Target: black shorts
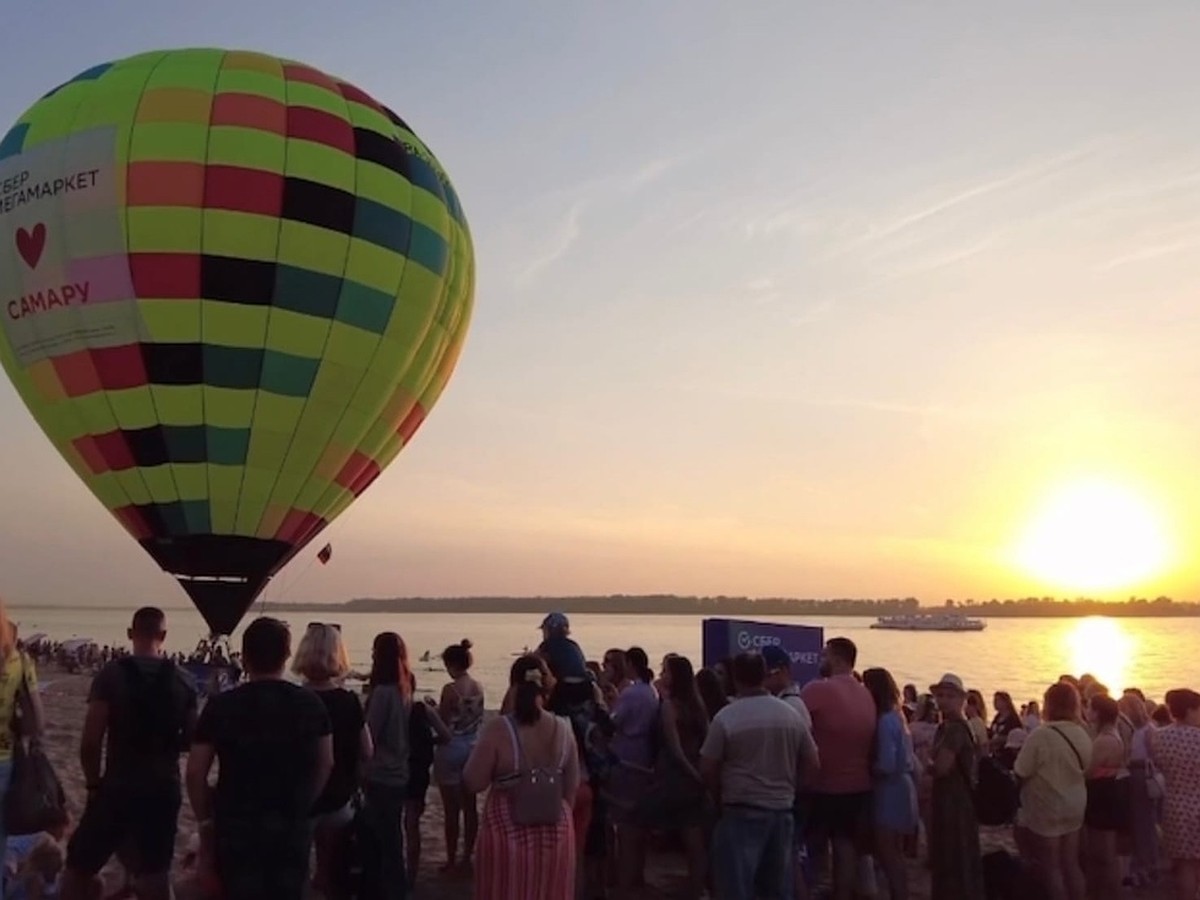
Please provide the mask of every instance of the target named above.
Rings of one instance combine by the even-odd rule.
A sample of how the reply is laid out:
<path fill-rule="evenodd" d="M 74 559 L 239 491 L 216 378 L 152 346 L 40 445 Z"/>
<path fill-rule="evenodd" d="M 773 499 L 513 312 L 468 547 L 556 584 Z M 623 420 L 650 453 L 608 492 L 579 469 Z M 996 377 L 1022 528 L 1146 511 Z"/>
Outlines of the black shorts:
<path fill-rule="evenodd" d="M 268 817 L 256 820 L 229 819 L 218 814 L 215 823 L 216 865 L 225 900 L 302 900 L 308 883 L 309 861 L 312 833 L 307 820 L 290 820 Z"/>
<path fill-rule="evenodd" d="M 1128 833 L 1131 814 L 1130 778 L 1118 779 L 1110 777 L 1086 780 L 1087 802 L 1085 817 L 1085 824 L 1092 829 L 1122 833 Z"/>
<path fill-rule="evenodd" d="M 809 826 L 827 835 L 832 839 L 853 840 L 863 840 L 869 835 L 872 823 L 872 794 L 868 792 L 843 794 L 812 794 L 809 799 Z"/>
<path fill-rule="evenodd" d="M 405 798 L 407 802 L 418 801 L 424 806 L 431 781 L 429 765 L 422 769 L 418 768 L 410 770 L 409 780 L 405 790 Z"/>
<path fill-rule="evenodd" d="M 95 876 L 116 852 L 121 851 L 122 859 L 129 861 L 138 874 L 153 875 L 169 872 L 173 858 L 182 791 L 177 783 L 131 788 L 104 786 L 90 799 L 68 844 L 67 866 L 78 873 Z"/>

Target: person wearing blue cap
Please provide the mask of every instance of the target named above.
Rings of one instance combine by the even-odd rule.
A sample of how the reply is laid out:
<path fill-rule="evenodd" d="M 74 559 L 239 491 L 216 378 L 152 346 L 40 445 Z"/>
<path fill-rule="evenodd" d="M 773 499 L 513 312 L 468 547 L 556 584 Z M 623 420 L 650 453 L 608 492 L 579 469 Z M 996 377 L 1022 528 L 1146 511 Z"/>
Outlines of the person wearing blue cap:
<path fill-rule="evenodd" d="M 545 660 L 556 683 L 551 699 L 551 708 L 590 700 L 593 692 L 586 664 L 586 657 L 577 643 L 569 637 L 571 624 L 563 612 L 553 612 L 546 616 L 541 625 L 543 640 L 537 649 L 537 654 Z"/>

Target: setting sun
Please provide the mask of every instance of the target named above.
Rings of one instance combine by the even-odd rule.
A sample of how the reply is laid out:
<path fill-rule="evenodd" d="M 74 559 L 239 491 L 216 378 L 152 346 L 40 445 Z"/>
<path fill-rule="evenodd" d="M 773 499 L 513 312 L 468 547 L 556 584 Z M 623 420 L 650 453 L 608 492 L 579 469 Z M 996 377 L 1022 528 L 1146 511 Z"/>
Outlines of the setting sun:
<path fill-rule="evenodd" d="M 1093 479 L 1071 482 L 1048 495 L 1017 543 L 1015 556 L 1017 564 L 1029 574 L 1060 590 L 1104 592 L 1136 587 L 1142 581 L 1162 574 L 1171 563 L 1172 547 L 1160 514 L 1151 502 L 1133 490 L 1112 481 Z"/>

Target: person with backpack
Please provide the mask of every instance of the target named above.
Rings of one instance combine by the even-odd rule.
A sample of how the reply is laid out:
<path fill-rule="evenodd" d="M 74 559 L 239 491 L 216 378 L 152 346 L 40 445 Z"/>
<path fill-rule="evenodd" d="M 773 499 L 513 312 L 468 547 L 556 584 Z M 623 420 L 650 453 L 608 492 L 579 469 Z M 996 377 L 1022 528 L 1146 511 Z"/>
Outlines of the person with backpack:
<path fill-rule="evenodd" d="M 553 680 L 544 660 L 535 654 L 517 658 L 510 670 L 512 713 L 489 722 L 474 748 L 463 773 L 463 786 L 474 795 L 488 790 L 477 843 L 474 900 L 573 900 L 576 887 L 576 847 L 572 809 L 581 778 L 578 747 L 569 722 L 547 710 Z"/>
<path fill-rule="evenodd" d="M 146 606 L 135 613 L 128 633 L 133 654 L 106 664 L 92 681 L 80 752 L 87 788 L 87 805 L 69 844 L 61 892 L 62 900 L 80 900 L 90 895 L 95 877 L 113 855 L 131 850 L 134 862 L 133 887 L 140 900 L 169 900 L 170 873 L 182 795 L 179 760 L 191 743 L 197 720 L 197 695 L 192 677 L 163 655 L 167 619 L 160 609 Z"/>

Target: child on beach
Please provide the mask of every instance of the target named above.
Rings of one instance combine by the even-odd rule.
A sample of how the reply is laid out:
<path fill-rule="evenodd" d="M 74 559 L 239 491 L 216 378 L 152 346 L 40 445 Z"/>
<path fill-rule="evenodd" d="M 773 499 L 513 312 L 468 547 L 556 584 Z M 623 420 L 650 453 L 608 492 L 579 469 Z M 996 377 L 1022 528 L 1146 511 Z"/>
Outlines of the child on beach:
<path fill-rule="evenodd" d="M 61 834 L 57 837 L 49 832 L 41 832 L 36 834 L 13 836 L 8 839 L 5 861 L 5 888 L 4 900 L 49 900 L 58 896 L 58 881 L 65 864 L 65 850 L 60 842 Z"/>

